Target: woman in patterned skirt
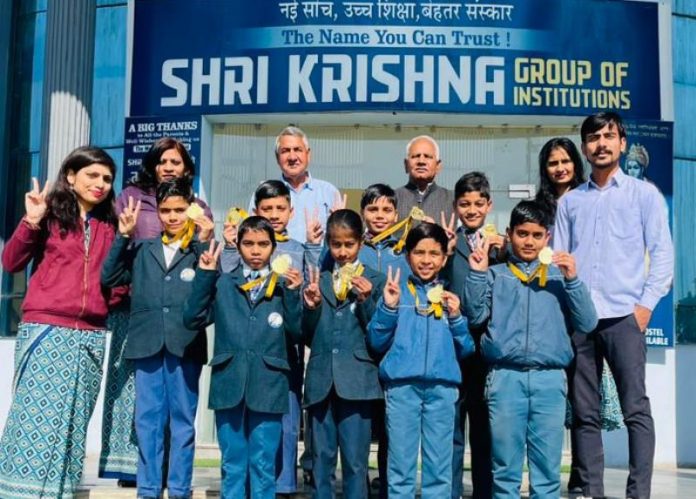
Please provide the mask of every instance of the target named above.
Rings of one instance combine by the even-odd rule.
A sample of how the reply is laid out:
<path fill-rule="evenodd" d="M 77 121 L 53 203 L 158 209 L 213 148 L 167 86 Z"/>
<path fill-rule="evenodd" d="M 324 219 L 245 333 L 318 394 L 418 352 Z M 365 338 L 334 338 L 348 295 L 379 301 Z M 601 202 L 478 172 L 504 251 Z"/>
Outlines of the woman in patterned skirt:
<path fill-rule="evenodd" d="M 101 149 L 83 146 L 70 153 L 63 163 L 54 186 L 50 190 L 48 182 L 41 191 L 38 181 L 33 178 L 33 189 L 25 195 L 26 213 L 2 252 L 2 265 L 10 272 L 22 271 L 32 262 L 33 268 L 22 307 L 23 313 L 16 342 L 13 399 L 0 444 L 0 496 L 4 499 L 37 497 L 48 498 L 72 498 L 81 480 L 88 424 L 99 393 L 105 344 L 105 329 L 108 306 L 119 299 L 114 293 L 100 285 L 100 271 L 115 235 L 114 196 L 112 186 L 116 167 L 111 157 Z"/>

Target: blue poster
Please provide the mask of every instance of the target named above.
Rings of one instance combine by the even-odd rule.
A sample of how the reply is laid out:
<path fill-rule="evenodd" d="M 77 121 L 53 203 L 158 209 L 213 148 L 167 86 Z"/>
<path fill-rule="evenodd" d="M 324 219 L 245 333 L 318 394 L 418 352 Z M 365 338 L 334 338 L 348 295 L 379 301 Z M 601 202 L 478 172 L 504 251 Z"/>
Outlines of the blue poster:
<path fill-rule="evenodd" d="M 126 118 L 125 127 L 124 152 L 124 164 L 123 187 L 131 180 L 141 167 L 143 157 L 154 143 L 161 138 L 170 137 L 179 141 L 185 146 L 197 168 L 199 168 L 201 129 L 201 116 L 170 116 L 168 117 L 140 117 Z M 194 180 L 194 191 L 197 191 L 198 183 L 198 174 Z"/>
<path fill-rule="evenodd" d="M 269 0 L 257 2 L 242 0 L 140 0 L 135 3 L 130 116 L 343 111 L 372 111 L 583 116 L 612 108 L 628 119 L 661 119 L 658 19 L 658 4 L 648 2 L 604 0 Z"/>
<path fill-rule="evenodd" d="M 621 167 L 624 173 L 654 184 L 658 188 L 665 198 L 665 209 L 672 229 L 673 159 L 673 124 L 666 122 L 636 121 L 627 120 L 625 123 L 627 136 L 627 149 L 622 162 Z M 654 311 L 646 332 L 646 342 L 648 346 L 665 347 L 674 347 L 674 308 L 673 291 L 671 290 L 658 304 Z M 646 255 L 646 265 L 650 264 Z"/>

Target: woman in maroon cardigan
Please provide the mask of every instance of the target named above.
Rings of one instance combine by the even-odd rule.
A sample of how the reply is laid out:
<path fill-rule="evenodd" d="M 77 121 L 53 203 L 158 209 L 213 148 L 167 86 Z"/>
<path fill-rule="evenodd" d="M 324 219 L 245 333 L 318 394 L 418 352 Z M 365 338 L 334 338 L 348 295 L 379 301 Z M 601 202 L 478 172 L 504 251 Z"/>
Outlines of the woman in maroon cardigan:
<path fill-rule="evenodd" d="M 0 497 L 7 499 L 18 497 L 70 497 L 80 482 L 84 458 L 87 427 L 99 393 L 105 344 L 105 326 L 108 308 L 117 298 L 100 284 L 101 265 L 108 253 L 115 234 L 114 196 L 112 186 L 116 167 L 111 157 L 100 148 L 82 147 L 70 153 L 63 163 L 53 189 L 47 184 L 41 191 L 37 180 L 33 178 L 33 188 L 25 197 L 26 214 L 5 247 L 2 256 L 2 264 L 9 272 L 20 272 L 33 261 L 32 273 L 22 307 L 23 313 L 17 336 L 13 400 L 0 443 Z"/>
<path fill-rule="evenodd" d="M 99 466 L 99 477 L 118 479 L 119 486 L 135 487 L 138 456 L 137 438 L 134 425 L 135 403 L 135 374 L 133 364 L 123 357 L 128 326 L 129 305 L 127 301 L 109 315 L 109 328 L 112 332 L 105 390 L 102 429 L 102 447 Z M 162 228 L 157 212 L 155 193 L 157 185 L 161 182 L 180 177 L 194 178 L 195 166 L 186 148 L 181 142 L 165 136 L 154 143 L 143 159 L 141 168 L 136 176 L 120 194 L 116 201 L 116 211 L 119 215 L 128 204 L 129 196 L 135 202 L 140 202 L 141 206 L 133 239 L 148 239 L 160 236 Z M 206 216 L 212 220 L 212 212 L 202 200 L 195 200 L 204 210 Z"/>

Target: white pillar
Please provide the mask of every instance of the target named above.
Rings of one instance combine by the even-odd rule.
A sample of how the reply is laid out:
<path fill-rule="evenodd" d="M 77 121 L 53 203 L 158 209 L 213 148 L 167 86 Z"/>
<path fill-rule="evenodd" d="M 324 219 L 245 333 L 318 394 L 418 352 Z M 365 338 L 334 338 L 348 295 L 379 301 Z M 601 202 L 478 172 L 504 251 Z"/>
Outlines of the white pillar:
<path fill-rule="evenodd" d="M 79 146 L 89 144 L 90 132 L 96 5 L 95 0 L 49 0 L 47 11 L 46 56 L 43 92 L 42 136 L 41 151 L 41 168 L 47 178 L 53 180 L 56 176 L 62 161 L 69 152 Z"/>

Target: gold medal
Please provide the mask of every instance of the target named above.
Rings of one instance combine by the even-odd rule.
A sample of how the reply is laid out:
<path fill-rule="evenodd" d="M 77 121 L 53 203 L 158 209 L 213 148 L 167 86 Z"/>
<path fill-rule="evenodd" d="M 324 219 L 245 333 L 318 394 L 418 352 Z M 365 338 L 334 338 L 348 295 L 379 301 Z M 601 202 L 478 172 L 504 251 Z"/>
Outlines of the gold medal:
<path fill-rule="evenodd" d="M 483 232 L 484 237 L 490 237 L 498 235 L 497 229 L 495 225 L 491 223 L 490 224 L 486 224 L 482 229 L 482 234 Z"/>
<path fill-rule="evenodd" d="M 284 275 L 290 268 L 292 263 L 291 258 L 288 254 L 284 254 L 275 258 L 271 263 L 271 270 L 275 273 L 279 275 Z"/>
<path fill-rule="evenodd" d="M 413 207 L 410 212 L 409 217 L 415 221 L 423 221 L 426 216 L 425 212 L 421 209 L 417 207 Z"/>
<path fill-rule="evenodd" d="M 438 304 L 442 302 L 443 292 L 444 290 L 442 285 L 438 285 L 429 289 L 427 293 L 427 298 L 430 303 L 434 304 Z"/>
<path fill-rule="evenodd" d="M 550 265 L 552 262 L 553 254 L 553 250 L 549 247 L 547 246 L 542 249 L 539 253 L 538 257 L 541 264 L 546 265 Z"/>
<path fill-rule="evenodd" d="M 248 217 L 248 213 L 244 209 L 236 207 L 231 207 L 227 213 L 226 218 L 227 222 L 233 225 L 238 225 L 242 221 Z"/>
<path fill-rule="evenodd" d="M 198 204 L 194 202 L 187 208 L 186 213 L 187 217 L 191 219 L 191 220 L 195 220 L 200 217 L 204 215 L 204 210 Z"/>

